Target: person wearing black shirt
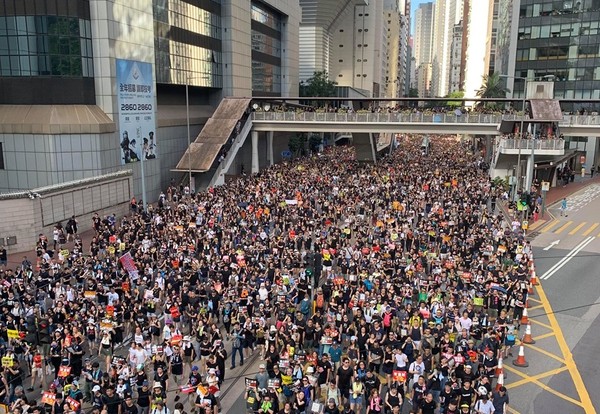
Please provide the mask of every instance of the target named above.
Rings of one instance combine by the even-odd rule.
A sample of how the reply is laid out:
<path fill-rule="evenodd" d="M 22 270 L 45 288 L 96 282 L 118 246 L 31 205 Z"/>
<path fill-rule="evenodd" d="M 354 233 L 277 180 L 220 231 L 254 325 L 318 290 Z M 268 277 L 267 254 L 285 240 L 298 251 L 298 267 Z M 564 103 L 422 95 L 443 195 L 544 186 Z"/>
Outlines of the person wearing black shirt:
<path fill-rule="evenodd" d="M 318 385 L 320 386 L 325 384 L 329 381 L 331 372 L 333 371 L 333 366 L 330 361 L 328 353 L 324 353 L 322 359 L 318 361 L 317 365 L 318 379 Z"/>
<path fill-rule="evenodd" d="M 427 395 L 421 401 L 419 405 L 419 413 L 422 414 L 434 414 L 437 407 L 437 403 L 434 401 L 432 393 L 427 393 Z"/>
<path fill-rule="evenodd" d="M 467 403 L 471 408 L 474 404 L 475 398 L 475 392 L 471 385 L 471 380 L 464 380 L 463 385 L 458 391 L 460 405 Z"/>
<path fill-rule="evenodd" d="M 137 404 L 139 407 L 141 413 L 148 413 L 150 406 L 150 399 L 151 391 L 150 391 L 148 382 L 147 380 L 142 383 L 142 387 L 138 389 Z"/>
<path fill-rule="evenodd" d="M 350 360 L 347 358 L 343 358 L 342 365 L 338 368 L 336 382 L 342 396 L 346 399 L 348 399 L 351 386 L 351 382 L 354 375 L 354 369 L 350 365 Z"/>
<path fill-rule="evenodd" d="M 119 407 L 121 403 L 121 400 L 119 396 L 115 394 L 114 388 L 110 387 L 106 389 L 105 393 L 102 397 L 103 409 L 106 410 L 107 414 L 119 414 Z"/>
<path fill-rule="evenodd" d="M 122 404 L 121 410 L 121 414 L 138 414 L 139 411 L 137 406 L 135 405 L 131 396 L 127 396 Z"/>
<path fill-rule="evenodd" d="M 371 391 L 375 389 L 376 390 L 381 391 L 381 384 L 379 379 L 371 370 L 367 371 L 366 375 L 364 379 L 365 391 L 365 395 L 371 395 Z"/>
<path fill-rule="evenodd" d="M 456 394 L 452 387 L 450 383 L 445 383 L 444 388 L 441 392 L 439 398 L 442 410 L 448 407 L 450 403 L 456 399 Z"/>

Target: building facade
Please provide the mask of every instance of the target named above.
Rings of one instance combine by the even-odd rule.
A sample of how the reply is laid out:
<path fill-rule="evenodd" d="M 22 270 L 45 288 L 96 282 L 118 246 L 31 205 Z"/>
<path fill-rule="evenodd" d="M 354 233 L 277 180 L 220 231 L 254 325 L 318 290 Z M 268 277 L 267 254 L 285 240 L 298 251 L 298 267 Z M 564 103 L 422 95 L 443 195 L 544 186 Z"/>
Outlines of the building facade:
<path fill-rule="evenodd" d="M 521 0 L 519 12 L 514 75 L 531 79 L 550 78 L 554 80 L 554 95 L 556 99 L 600 99 L 600 0 L 582 0 L 561 2 L 561 7 L 557 8 L 556 2 L 549 0 Z M 521 80 L 514 83 L 514 97 L 523 97 L 524 85 Z"/>
<path fill-rule="evenodd" d="M 0 167 L 0 191 L 22 190 L 87 178 L 127 169 L 133 170 L 133 192 L 139 198 L 141 191 L 142 159 L 148 197 L 153 200 L 172 179 L 180 180 L 180 174 L 171 172 L 187 146 L 186 88 L 188 91 L 192 141 L 223 96 L 298 96 L 298 49 L 300 10 L 297 0 L 62 0 L 40 1 L 6 0 L 0 3 Z M 135 105 L 121 100 L 136 94 L 145 101 L 136 104 L 146 112 L 142 117 L 149 126 L 144 130 L 123 127 L 128 122 L 133 122 L 130 111 Z M 130 78 L 121 78 L 128 67 Z"/>
<path fill-rule="evenodd" d="M 413 47 L 413 51 L 416 79 L 415 84 L 418 90 L 419 97 L 432 97 L 431 84 L 433 49 L 433 41 L 435 18 L 435 2 L 421 3 L 415 14 L 415 30 Z"/>

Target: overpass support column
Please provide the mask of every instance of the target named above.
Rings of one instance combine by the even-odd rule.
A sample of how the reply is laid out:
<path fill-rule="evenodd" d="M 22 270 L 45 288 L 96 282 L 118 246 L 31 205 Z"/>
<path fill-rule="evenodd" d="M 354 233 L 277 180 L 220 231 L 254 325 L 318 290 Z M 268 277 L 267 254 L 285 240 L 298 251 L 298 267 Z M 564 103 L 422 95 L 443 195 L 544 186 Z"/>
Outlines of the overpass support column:
<path fill-rule="evenodd" d="M 530 191 L 533 178 L 534 167 L 533 163 L 534 161 L 533 157 L 531 155 L 527 156 L 527 162 L 526 173 L 525 182 L 522 188 L 526 191 Z"/>
<path fill-rule="evenodd" d="M 267 134 L 268 144 L 267 142 L 268 148 L 268 161 L 271 166 L 274 164 L 273 147 L 273 140 L 274 132 L 270 130 Z"/>
<path fill-rule="evenodd" d="M 259 165 L 258 138 L 258 131 L 252 131 L 251 134 L 252 147 L 252 151 L 251 156 L 252 154 L 251 169 L 251 173 L 254 174 L 258 173 L 260 168 Z"/>

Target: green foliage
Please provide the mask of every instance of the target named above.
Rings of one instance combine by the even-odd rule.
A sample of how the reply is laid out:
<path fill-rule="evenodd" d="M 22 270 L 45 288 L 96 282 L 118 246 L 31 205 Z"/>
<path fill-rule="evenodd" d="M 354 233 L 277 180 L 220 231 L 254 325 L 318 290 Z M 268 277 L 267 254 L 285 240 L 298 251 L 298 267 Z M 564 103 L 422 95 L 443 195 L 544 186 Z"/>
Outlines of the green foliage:
<path fill-rule="evenodd" d="M 314 72 L 313 76 L 306 81 L 300 82 L 300 97 L 332 97 L 336 96 L 336 82 L 330 80 L 326 71 L 318 71 Z"/>
<path fill-rule="evenodd" d="M 321 134 L 311 134 L 308 139 L 308 145 L 310 150 L 314 152 L 316 152 L 321 144 L 322 143 L 322 139 L 320 135 Z"/>
<path fill-rule="evenodd" d="M 304 154 L 305 148 L 306 148 L 307 138 L 306 134 L 301 133 L 294 135 L 290 138 L 288 143 L 288 147 L 290 151 L 294 156 L 298 156 Z"/>
<path fill-rule="evenodd" d="M 509 184 L 508 177 L 503 178 L 499 177 L 495 177 L 492 181 L 492 185 L 496 188 L 501 188 L 506 191 L 509 187 Z"/>
<path fill-rule="evenodd" d="M 481 98 L 505 98 L 509 90 L 504 86 L 503 81 L 500 77 L 498 73 L 494 73 L 490 75 L 484 75 L 483 79 L 483 83 L 479 90 L 476 93 L 477 96 Z M 491 103 L 484 106 L 491 108 L 502 107 L 502 104 Z M 477 106 L 483 106 L 483 102 L 479 102 Z"/>
<path fill-rule="evenodd" d="M 452 98 L 456 99 L 460 99 L 464 98 L 464 91 L 454 91 L 447 95 L 446 98 L 452 99 Z M 449 107 L 456 108 L 464 106 L 462 101 L 452 101 L 450 100 L 445 104 Z"/>

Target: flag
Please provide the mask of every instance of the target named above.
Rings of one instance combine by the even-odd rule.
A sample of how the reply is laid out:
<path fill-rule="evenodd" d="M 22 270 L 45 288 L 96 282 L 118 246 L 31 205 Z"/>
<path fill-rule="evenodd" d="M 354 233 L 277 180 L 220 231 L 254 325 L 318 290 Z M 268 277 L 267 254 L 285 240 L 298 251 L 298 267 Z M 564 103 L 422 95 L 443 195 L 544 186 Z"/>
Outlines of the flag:
<path fill-rule="evenodd" d="M 121 256 L 119 260 L 124 269 L 128 272 L 129 276 L 135 281 L 138 277 L 138 271 L 132 256 L 130 252 L 127 252 L 127 253 Z"/>

